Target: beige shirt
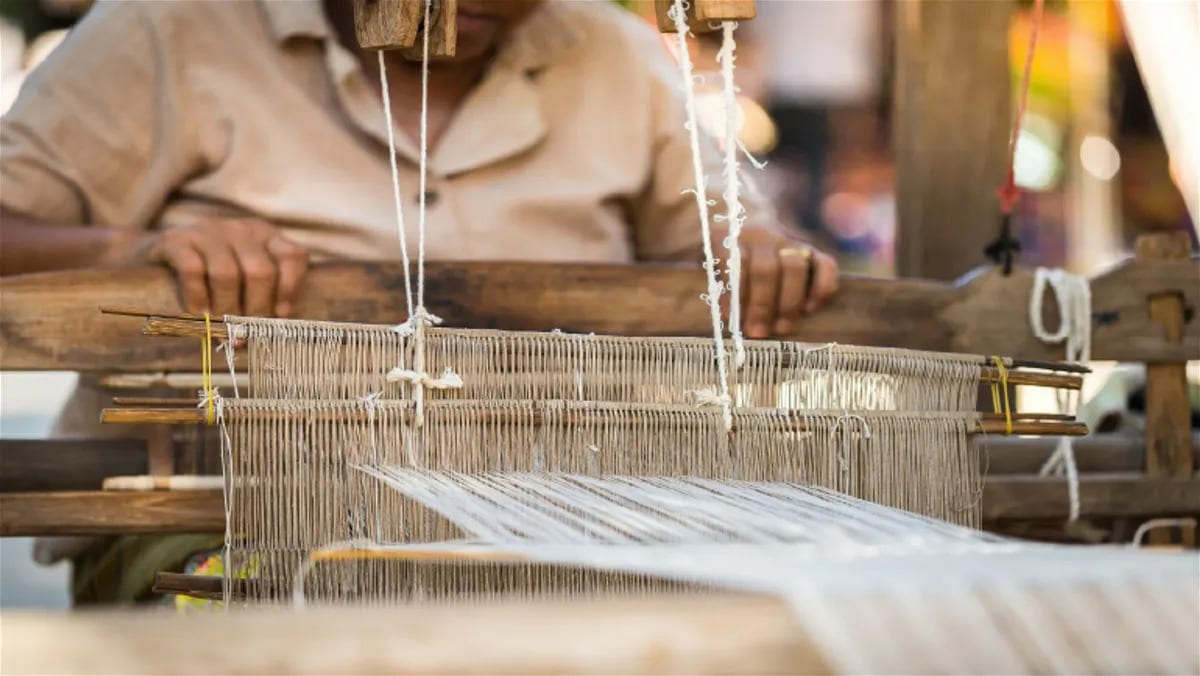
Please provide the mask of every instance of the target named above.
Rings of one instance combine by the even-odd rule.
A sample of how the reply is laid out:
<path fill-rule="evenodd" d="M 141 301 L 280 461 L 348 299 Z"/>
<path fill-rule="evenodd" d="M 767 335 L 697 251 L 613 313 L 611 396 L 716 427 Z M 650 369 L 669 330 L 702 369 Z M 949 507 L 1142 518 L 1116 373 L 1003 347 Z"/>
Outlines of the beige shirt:
<path fill-rule="evenodd" d="M 212 215 L 261 217 L 278 225 L 318 258 L 398 259 L 400 250 L 391 190 L 384 117 L 377 82 L 368 82 L 353 55 L 338 43 L 317 0 L 192 2 L 113 1 L 100 3 L 28 81 L 13 108 L 0 122 L 0 203 L 10 209 L 53 222 L 102 224 L 136 228 L 172 227 Z M 465 101 L 429 159 L 428 258 L 581 261 L 667 260 L 698 257 L 700 236 L 694 198 L 685 192 L 693 183 L 678 70 L 653 28 L 607 1 L 547 0 L 504 45 L 485 78 Z M 410 248 L 416 245 L 418 174 L 415 144 L 397 128 L 404 205 Z M 720 199 L 720 160 L 714 141 L 704 140 L 710 196 Z M 747 205 L 749 222 L 770 218 L 765 208 L 752 198 Z"/>

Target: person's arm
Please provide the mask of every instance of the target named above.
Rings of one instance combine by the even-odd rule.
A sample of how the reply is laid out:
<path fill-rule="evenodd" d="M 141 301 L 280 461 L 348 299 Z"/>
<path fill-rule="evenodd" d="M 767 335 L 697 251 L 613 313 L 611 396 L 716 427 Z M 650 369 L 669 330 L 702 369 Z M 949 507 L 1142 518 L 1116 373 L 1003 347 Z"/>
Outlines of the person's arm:
<path fill-rule="evenodd" d="M 307 265 L 307 253 L 269 224 L 257 219 L 210 219 L 162 231 L 153 227 L 169 196 L 200 169 L 220 160 L 205 156 L 196 137 L 207 121 L 192 100 L 195 89 L 187 80 L 183 61 L 204 56 L 187 53 L 186 28 L 189 8 L 186 3 L 113 2 L 98 5 L 47 60 L 29 77 L 12 109 L 0 123 L 0 274 L 84 267 L 164 263 L 176 273 L 185 307 L 192 312 L 209 311 L 220 314 L 288 314 Z"/>
<path fill-rule="evenodd" d="M 116 252 L 133 246 L 139 232 L 126 229 L 98 226 L 52 224 L 0 208 L 0 276 L 38 272 L 68 268 L 94 267 L 113 263 Z"/>

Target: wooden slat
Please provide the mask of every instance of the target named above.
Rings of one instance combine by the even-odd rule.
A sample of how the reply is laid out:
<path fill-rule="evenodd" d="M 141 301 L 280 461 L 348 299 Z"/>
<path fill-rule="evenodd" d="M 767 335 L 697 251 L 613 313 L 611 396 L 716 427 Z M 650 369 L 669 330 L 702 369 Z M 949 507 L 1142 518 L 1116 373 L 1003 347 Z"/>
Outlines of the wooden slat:
<path fill-rule="evenodd" d="M 146 445 L 145 441 L 136 439 L 0 439 L 0 492 L 43 491 L 99 490 L 106 476 L 144 474 L 148 472 Z"/>
<path fill-rule="evenodd" d="M 1112 517 L 1149 518 L 1166 514 L 1200 514 L 1200 478 L 1166 479 L 1146 477 L 1139 473 L 1080 475 L 1080 517 Z M 1069 514 L 1068 488 L 1065 479 L 1030 476 L 989 477 L 985 485 L 983 512 L 985 522 L 998 522 L 1016 520 L 1066 519 Z"/>
<path fill-rule="evenodd" d="M 223 499 L 220 492 L 211 491 L 120 493 L 96 491 L 43 493 L 0 493 L 0 536 L 133 534 L 156 533 L 223 533 L 224 525 Z"/>
<path fill-rule="evenodd" d="M 0 492 L 99 490 L 107 477 L 147 474 L 145 443 L 139 440 L 94 440 L 70 439 L 10 440 L 0 439 Z M 1144 467 L 1143 437 L 1117 434 L 1087 436 L 1077 440 L 1073 447 L 1080 472 L 1138 472 Z M 988 437 L 979 444 L 982 465 L 989 476 L 1017 474 L 1036 474 L 1054 450 L 1057 440 L 1011 437 Z M 1200 432 L 1193 435 L 1194 451 L 1200 460 Z"/>
<path fill-rule="evenodd" d="M 182 619 L 167 612 L 106 612 L 63 614 L 5 612 L 0 641 L 6 674 L 190 674 L 194 673 L 283 674 L 664 674 L 745 674 L 829 673 L 814 643 L 800 631 L 786 604 L 773 599 L 712 593 L 701 597 L 500 604 L 395 608 L 313 608 L 303 612 L 274 608 L 243 609 L 229 613 L 202 613 Z"/>
<path fill-rule="evenodd" d="M 223 502 L 219 492 L 195 491 L 141 493 L 72 492 L 68 493 L 0 493 L 0 536 L 222 532 L 224 527 Z M 1165 514 L 1200 514 L 1200 479 L 1156 479 L 1133 473 L 1081 476 L 1081 517 L 1110 517 L 1149 518 Z M 984 522 L 993 524 L 1018 520 L 1042 520 L 1065 519 L 1069 513 L 1066 480 L 1031 476 L 990 476 L 986 481 L 983 502 Z"/>
<path fill-rule="evenodd" d="M 563 330 L 634 336 L 704 336 L 711 328 L 699 295 L 704 286 L 702 271 L 690 267 L 528 264 L 524 263 L 431 263 L 427 268 L 427 305 L 450 326 L 520 330 Z M 33 274 L 0 279 L 0 368 L 11 370 L 65 370 L 131 372 L 196 370 L 199 356 L 195 340 L 140 339 L 138 318 L 100 315 L 98 308 L 109 305 L 171 314 L 182 311 L 168 271 L 149 268 L 133 270 L 96 270 Z M 1018 270 L 1007 279 L 991 269 L 956 286 L 927 281 L 844 277 L 840 295 L 826 308 L 803 321 L 791 339 L 972 353 L 1051 361 L 1061 358 L 1061 346 L 1043 346 L 1027 327 L 1027 307 L 1033 279 L 1030 271 Z M 1146 299 L 1153 294 L 1179 293 L 1188 307 L 1200 307 L 1200 261 L 1129 262 L 1093 280 L 1093 357 L 1100 360 L 1175 361 L 1200 358 L 1200 323 L 1195 318 L 1185 324 L 1181 342 L 1168 341 L 1146 312 Z M 315 266 L 299 298 L 296 315 L 302 318 L 375 323 L 399 322 L 405 314 L 401 268 L 391 263 L 330 263 Z M 1046 303 L 1047 324 L 1056 327 L 1055 303 Z"/>

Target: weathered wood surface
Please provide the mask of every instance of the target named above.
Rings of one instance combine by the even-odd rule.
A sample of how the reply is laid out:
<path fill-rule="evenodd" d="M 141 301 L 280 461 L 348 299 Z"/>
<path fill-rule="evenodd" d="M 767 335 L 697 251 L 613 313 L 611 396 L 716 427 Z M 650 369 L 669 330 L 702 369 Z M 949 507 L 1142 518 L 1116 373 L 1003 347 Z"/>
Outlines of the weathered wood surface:
<path fill-rule="evenodd" d="M 562 265 L 515 263 L 430 263 L 427 268 L 427 305 L 450 326 L 520 330 L 562 330 L 633 336 L 702 336 L 711 330 L 705 306 L 699 299 L 704 277 L 698 268 L 663 266 Z M 175 286 L 167 270 L 147 268 L 134 270 L 96 270 L 35 274 L 0 279 L 0 368 L 12 370 L 60 370 L 139 372 L 196 370 L 199 350 L 193 340 L 138 337 L 142 322 L 136 318 L 100 315 L 101 306 L 138 308 L 149 312 L 180 313 Z M 1033 280 L 1032 272 L 1019 270 L 1007 278 L 990 269 L 956 286 L 927 281 L 845 277 L 840 295 L 823 310 L 806 319 L 789 339 L 986 354 L 1051 361 L 1062 357 L 1061 347 L 1043 345 L 1028 329 L 1028 302 Z M 1200 358 L 1200 321 L 1193 316 L 1184 326 L 1181 341 L 1170 341 L 1146 311 L 1149 296 L 1178 293 L 1187 308 L 1200 307 L 1200 261 L 1129 262 L 1093 280 L 1093 358 L 1100 360 L 1173 362 Z M 315 266 L 299 298 L 296 315 L 301 318 L 374 323 L 400 322 L 405 314 L 401 267 L 388 263 L 331 263 Z M 1058 326 L 1054 303 L 1045 303 L 1048 326 Z"/>
<path fill-rule="evenodd" d="M 140 492 L 65 491 L 60 492 L 0 493 L 0 536 L 132 534 L 157 533 L 218 533 L 224 530 L 223 496 L 219 491 Z"/>
<path fill-rule="evenodd" d="M 27 440 L 0 439 L 0 492 L 85 491 L 99 490 L 107 477 L 147 474 L 146 443 L 140 440 L 87 440 L 77 439 Z M 1086 473 L 1140 472 L 1145 466 L 1144 442 L 1140 435 L 1106 434 L 1081 438 L 1075 441 L 1074 450 L 1079 471 Z M 1056 446 L 1056 440 L 990 436 L 978 445 L 982 464 L 988 476 L 1036 474 L 1048 459 Z M 1194 456 L 1200 462 L 1200 431 L 1192 435 Z"/>
<path fill-rule="evenodd" d="M 761 597 L 716 594 L 695 598 L 628 599 L 587 602 L 506 603 L 472 607 L 440 606 L 413 608 L 319 608 L 303 612 L 266 608 L 180 617 L 169 612 L 60 614 L 5 611 L 0 641 L 5 673 L 36 674 L 385 674 L 478 673 L 501 674 L 829 673 L 819 653 L 800 631 L 785 603 Z"/>
<path fill-rule="evenodd" d="M 145 474 L 149 471 L 145 441 L 133 439 L 0 439 L 0 492 L 99 490 L 106 476 Z"/>
<path fill-rule="evenodd" d="M 219 491 L 186 491 L 134 493 L 132 492 L 0 493 L 0 536 L 221 532 L 224 527 L 223 502 Z M 1081 517 L 1112 517 L 1149 518 L 1165 514 L 1200 514 L 1200 479 L 1149 478 L 1134 472 L 1081 475 Z M 983 499 L 983 513 L 985 524 L 1021 520 L 1067 519 L 1069 510 L 1066 480 L 1024 475 L 997 475 L 986 478 Z"/>
<path fill-rule="evenodd" d="M 896 258 L 900 275 L 950 280 L 985 262 L 984 247 L 998 235 L 999 208 L 995 192 L 1006 176 L 1008 137 L 1012 122 L 1010 89 L 1008 24 L 1017 3 L 1013 0 L 964 2 L 955 0 L 924 0 L 895 3 L 895 70 L 892 131 L 897 181 L 897 229 Z M 1017 316 L 1008 315 L 1004 321 L 1017 321 Z"/>
<path fill-rule="evenodd" d="M 392 49 L 410 47 L 414 44 L 421 20 L 421 5 L 413 0 L 354 0 L 354 10 L 356 35 L 359 46 L 365 49 Z"/>

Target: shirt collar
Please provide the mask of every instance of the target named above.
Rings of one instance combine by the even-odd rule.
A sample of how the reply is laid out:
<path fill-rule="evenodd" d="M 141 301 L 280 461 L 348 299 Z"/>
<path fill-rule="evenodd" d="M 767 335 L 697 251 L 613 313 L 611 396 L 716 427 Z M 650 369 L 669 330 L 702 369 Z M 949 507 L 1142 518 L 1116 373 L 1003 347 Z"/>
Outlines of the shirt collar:
<path fill-rule="evenodd" d="M 331 29 L 325 16 L 321 0 L 258 0 L 270 29 L 277 41 L 282 43 L 294 38 L 305 38 L 324 39 L 331 35 Z"/>

